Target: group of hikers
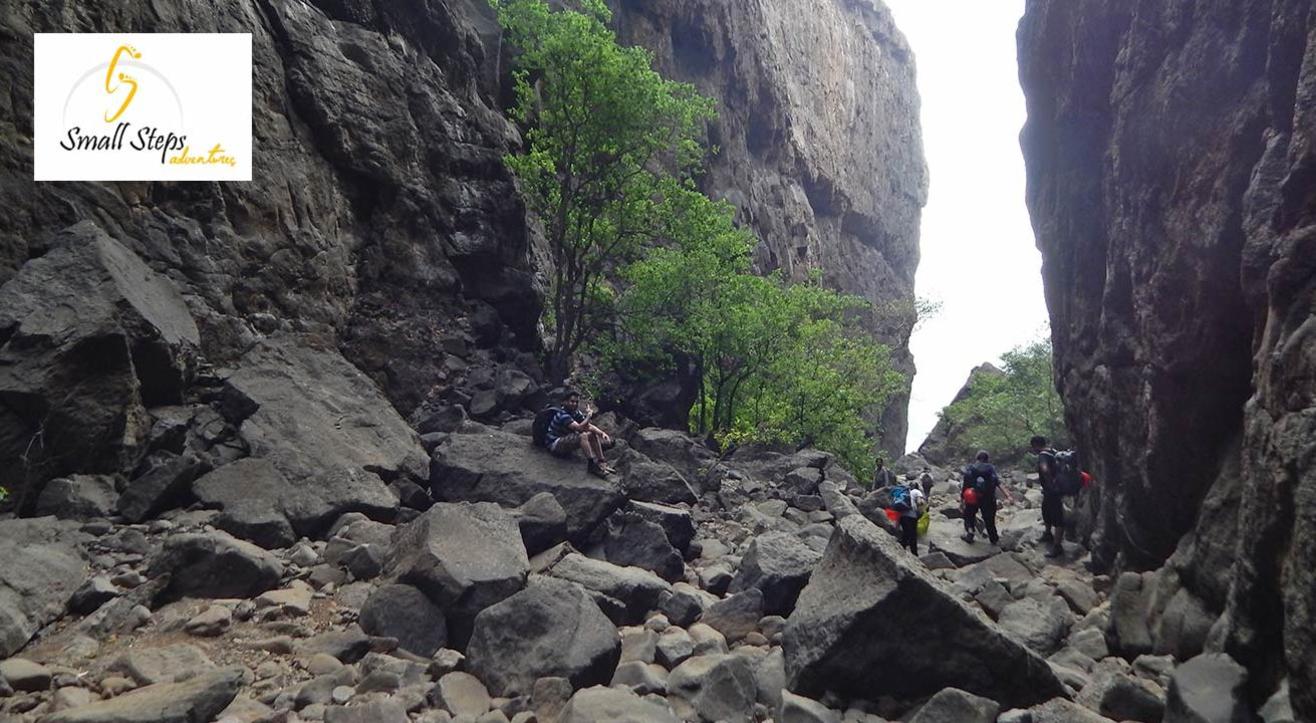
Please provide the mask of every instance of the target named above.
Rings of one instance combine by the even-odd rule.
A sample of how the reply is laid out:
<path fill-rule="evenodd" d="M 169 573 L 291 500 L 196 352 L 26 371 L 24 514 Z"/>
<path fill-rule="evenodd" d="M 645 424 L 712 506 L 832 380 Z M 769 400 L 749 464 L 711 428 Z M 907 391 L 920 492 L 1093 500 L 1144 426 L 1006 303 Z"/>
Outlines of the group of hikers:
<path fill-rule="evenodd" d="M 1062 544 L 1065 527 L 1064 497 L 1077 494 L 1090 483 L 1092 477 L 1079 469 L 1077 455 L 1072 451 L 1058 451 L 1050 447 L 1046 437 L 1037 435 L 1030 439 L 1030 450 L 1037 458 L 1037 473 L 1042 496 L 1041 506 L 1043 527 L 1041 542 L 1048 545 L 1046 557 L 1057 557 L 1063 554 Z M 977 452 L 975 459 L 961 471 L 960 497 L 964 532 L 960 539 L 973 545 L 981 517 L 981 525 L 992 545 L 1000 544 L 996 523 L 998 493 L 1004 496 L 1007 502 L 1013 502 L 1013 493 L 1004 485 L 986 450 Z M 912 478 L 901 484 L 879 456 L 874 481 L 874 488 L 891 488 L 890 515 L 901 527 L 901 545 L 918 555 L 919 520 L 926 515 L 934 480 L 927 466 L 917 480 Z"/>
<path fill-rule="evenodd" d="M 605 451 L 615 445 L 612 437 L 591 422 L 595 411 L 580 408 L 581 394 L 569 388 L 562 396 L 558 405 L 547 407 L 535 417 L 532 427 L 533 442 L 556 456 L 570 458 L 578 449 L 584 453 L 589 473 L 605 478 L 617 472 L 606 460 Z M 1042 495 L 1043 543 L 1049 545 L 1046 556 L 1061 556 L 1065 525 L 1063 497 L 1078 494 L 1092 479 L 1079 469 L 1075 452 L 1050 449 L 1046 436 L 1031 437 L 1030 450 L 1037 458 L 1037 472 Z M 1014 495 L 1005 487 L 987 451 L 980 451 L 961 473 L 960 495 L 964 532 L 961 539 L 970 544 L 974 544 L 979 518 L 991 545 L 1000 544 L 996 521 L 998 492 L 1011 502 Z M 919 477 L 902 483 L 879 456 L 874 477 L 874 489 L 889 489 L 888 515 L 900 526 L 900 544 L 918 556 L 918 537 L 929 525 L 928 510 L 934 479 L 926 466 Z"/>

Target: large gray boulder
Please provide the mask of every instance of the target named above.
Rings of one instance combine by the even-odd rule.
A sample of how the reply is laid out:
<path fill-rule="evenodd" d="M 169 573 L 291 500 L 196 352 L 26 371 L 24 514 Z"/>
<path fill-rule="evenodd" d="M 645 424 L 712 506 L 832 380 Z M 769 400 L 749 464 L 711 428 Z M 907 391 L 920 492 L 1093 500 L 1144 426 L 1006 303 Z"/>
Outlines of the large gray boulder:
<path fill-rule="evenodd" d="M 750 658 L 741 655 L 725 654 L 693 656 L 675 668 L 668 678 L 668 694 L 685 699 L 698 713 L 701 720 L 716 721 L 752 721 L 751 712 L 757 697 L 757 683 Z"/>
<path fill-rule="evenodd" d="M 88 568 L 78 551 L 78 545 L 91 538 L 79 531 L 75 522 L 44 518 L 0 520 L 0 540 L 4 540 L 5 560 L 0 566 L 0 658 L 8 657 L 23 647 L 43 627 L 63 614 L 66 605 L 87 577 Z"/>
<path fill-rule="evenodd" d="M 593 593 L 611 619 L 618 624 L 631 625 L 641 623 L 648 612 L 658 609 L 662 602 L 672 594 L 672 586 L 653 573 L 639 568 L 618 566 L 608 562 L 590 558 L 572 551 L 543 569 L 548 575 L 574 583 Z"/>
<path fill-rule="evenodd" d="M 697 498 L 696 490 L 682 473 L 668 463 L 651 459 L 635 449 L 628 449 L 621 456 L 618 467 L 621 473 L 620 487 L 628 499 L 649 502 L 669 504 L 694 503 Z"/>
<path fill-rule="evenodd" d="M 41 516 L 50 515 L 63 519 L 84 520 L 111 516 L 115 512 L 119 496 L 114 477 L 106 475 L 74 475 L 49 481 L 42 490 L 37 501 L 36 514 Z"/>
<path fill-rule="evenodd" d="M 807 545 L 796 535 L 785 532 L 770 532 L 753 538 L 741 562 L 740 568 L 729 589 L 732 594 L 755 587 L 763 593 L 763 614 L 788 616 L 814 568 L 822 558 L 822 553 Z"/>
<path fill-rule="evenodd" d="M 995 723 L 1000 707 L 996 702 L 955 688 L 946 688 L 936 694 L 909 719 L 909 723 Z"/>
<path fill-rule="evenodd" d="M 371 635 L 398 639 L 398 647 L 423 657 L 429 657 L 447 644 L 447 622 L 441 609 L 416 588 L 409 585 L 386 584 L 372 592 L 360 610 L 358 622 L 364 632 Z"/>
<path fill-rule="evenodd" d="M 592 685 L 607 685 L 611 679 L 621 654 L 621 640 L 616 628 L 587 594 L 572 583 L 536 575 L 525 589 L 482 611 L 476 618 L 467 651 L 467 668 L 490 688 L 494 695 L 509 697 L 530 694 L 536 679 L 547 677 L 566 677 L 576 689 Z"/>
<path fill-rule="evenodd" d="M 184 681 L 150 685 L 110 699 L 55 713 L 43 719 L 46 723 L 194 723 L 212 720 L 229 705 L 244 682 L 247 671 L 241 667 L 231 667 L 201 674 Z"/>
<path fill-rule="evenodd" d="M 582 461 L 557 458 L 536 447 L 524 436 L 477 425 L 469 425 L 472 429 L 451 435 L 434 450 L 430 470 L 430 485 L 434 498 L 451 501 L 494 502 L 509 508 L 519 507 L 540 493 L 552 493 L 565 512 L 568 538 L 582 543 L 594 529 L 625 501 L 621 491 L 614 482 L 589 475 Z"/>
<path fill-rule="evenodd" d="M 284 566 L 274 555 L 255 545 L 235 538 L 224 532 L 173 535 L 167 538 L 162 548 L 151 561 L 148 572 L 152 578 L 169 574 L 168 583 L 161 594 L 170 599 L 184 597 L 219 598 L 244 598 L 253 597 L 277 586 L 284 572 Z"/>
<path fill-rule="evenodd" d="M 603 541 L 604 555 L 609 562 L 623 566 L 632 566 L 651 571 L 668 581 L 674 582 L 683 579 L 685 568 L 681 553 L 671 544 L 665 530 L 658 523 L 647 520 L 635 514 L 620 510 L 608 519 Z"/>
<path fill-rule="evenodd" d="M 91 221 L 84 221 L 55 236 L 50 251 L 26 263 L 0 290 L 0 398 L 7 402 L 0 406 L 0 469 L 25 471 L 7 479 L 7 486 L 28 509 L 37 498 L 18 482 L 31 480 L 37 493 L 45 480 L 72 473 L 112 473 L 131 468 L 144 453 L 150 427 L 147 406 L 180 402 L 193 373 L 200 334 L 181 295 L 172 282 L 151 270 L 138 256 Z"/>
<path fill-rule="evenodd" d="M 381 519 L 392 515 L 399 501 L 383 479 L 426 480 L 428 462 L 417 435 L 370 380 L 332 348 L 328 348 L 307 336 L 282 335 L 266 339 L 245 354 L 225 380 L 224 405 L 229 418 L 240 421 L 239 432 L 254 457 L 267 459 L 288 483 L 275 486 L 258 497 L 287 518 L 299 534 L 318 534 L 344 512 L 359 511 Z M 215 503 L 223 508 L 237 492 L 221 497 L 216 483 L 209 488 Z"/>
<path fill-rule="evenodd" d="M 890 536 L 856 514 L 841 520 L 786 626 L 784 642 L 789 688 L 814 698 L 829 690 L 846 697 L 875 701 L 883 695 L 908 698 L 930 695 L 946 687 L 956 687 L 1013 707 L 1024 707 L 1066 694 L 1065 689 L 1046 662 L 962 602 L 910 556 Z M 901 675 L 873 677 L 869 671 L 895 659 L 901 661 Z"/>
<path fill-rule="evenodd" d="M 1244 723 L 1252 719 L 1246 697 L 1247 670 L 1226 654 L 1209 653 L 1197 656 L 1176 668 L 1172 674 L 1165 707 L 1164 723 Z"/>
<path fill-rule="evenodd" d="M 524 587 L 529 570 L 529 563 L 515 517 L 508 511 L 493 503 L 440 503 L 398 530 L 383 573 L 388 580 L 407 583 L 419 589 L 444 612 L 448 619 L 450 637 L 460 644 L 468 637 L 471 623 L 480 611 L 512 595 Z"/>
<path fill-rule="evenodd" d="M 1028 597 L 1008 603 L 998 617 L 999 628 L 1040 655 L 1049 655 L 1059 648 L 1072 622 L 1073 616 L 1065 602 L 1057 596 L 1051 596 L 1044 600 Z"/>

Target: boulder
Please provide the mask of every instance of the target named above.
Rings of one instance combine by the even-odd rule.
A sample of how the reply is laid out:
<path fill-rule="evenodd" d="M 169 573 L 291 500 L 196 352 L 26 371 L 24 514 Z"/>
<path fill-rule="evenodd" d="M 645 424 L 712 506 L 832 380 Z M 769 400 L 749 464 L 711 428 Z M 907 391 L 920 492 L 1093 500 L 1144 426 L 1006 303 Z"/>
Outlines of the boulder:
<path fill-rule="evenodd" d="M 763 614 L 789 615 L 814 568 L 821 559 L 822 554 L 804 543 L 797 535 L 784 532 L 769 532 L 754 538 L 746 551 L 737 574 L 728 590 L 734 594 L 754 587 L 763 593 Z"/>
<path fill-rule="evenodd" d="M 175 644 L 161 647 L 146 647 L 129 650 L 116 660 L 108 669 L 123 673 L 141 686 L 183 681 L 213 670 L 215 666 L 201 650 L 189 644 Z"/>
<path fill-rule="evenodd" d="M 783 633 L 789 689 L 813 697 L 829 690 L 851 698 L 875 701 L 883 695 L 908 698 L 931 695 L 945 687 L 956 687 L 1013 707 L 1023 707 L 1066 694 L 1063 686 L 1046 662 L 959 600 L 891 538 L 859 515 L 841 519 L 824 555 L 798 601 Z M 874 677 L 868 672 L 890 660 L 901 660 L 901 675 Z"/>
<path fill-rule="evenodd" d="M 685 479 L 702 481 L 707 473 L 717 462 L 717 455 L 706 447 L 696 442 L 686 435 L 676 430 L 651 427 L 640 429 L 628 439 L 630 446 L 638 452 L 655 461 L 665 463 L 676 469 Z"/>
<path fill-rule="evenodd" d="M 1160 723 L 1165 713 L 1165 693 L 1155 685 L 1147 681 L 1134 678 L 1117 669 L 1101 664 L 1094 671 L 1090 683 L 1082 689 L 1075 701 L 1109 718 L 1121 721 L 1139 721 L 1143 723 Z"/>
<path fill-rule="evenodd" d="M 0 412 L 0 465 L 24 465 L 24 474 L 8 478 L 7 488 L 30 510 L 44 481 L 72 473 L 112 473 L 131 468 L 144 453 L 150 427 L 147 406 L 180 402 L 193 373 L 201 336 L 180 293 L 171 281 L 151 270 L 133 251 L 107 235 L 94 221 L 83 221 L 54 236 L 48 252 L 27 262 L 0 290 L 0 398 L 11 400 Z M 14 483 L 21 479 L 34 481 L 32 493 Z M 41 443 L 32 445 L 39 429 Z"/>
<path fill-rule="evenodd" d="M 40 629 L 60 616 L 73 595 L 83 584 L 87 576 L 87 567 L 78 551 L 78 545 L 91 538 L 79 531 L 76 523 L 48 517 L 41 518 L 0 520 L 0 540 L 4 540 L 5 562 L 0 565 L 0 658 L 10 656 L 25 646 Z"/>
<path fill-rule="evenodd" d="M 621 488 L 627 499 L 668 504 L 694 503 L 697 497 L 696 490 L 682 473 L 668 463 L 653 460 L 635 449 L 628 449 L 620 458 L 619 469 L 621 473 Z"/>
<path fill-rule="evenodd" d="M 1139 655 L 1151 653 L 1154 649 L 1149 626 L 1151 591 L 1145 584 L 1155 573 L 1141 574 L 1134 572 L 1124 572 L 1116 579 L 1114 588 L 1111 593 L 1111 616 L 1107 636 L 1112 652 L 1131 660 Z"/>
<path fill-rule="evenodd" d="M 384 572 L 387 580 L 407 583 L 417 588 L 442 610 L 448 618 L 449 637 L 462 645 L 469 634 L 470 624 L 480 611 L 514 594 L 524 586 L 529 570 L 529 563 L 514 516 L 498 505 L 490 503 L 441 503 L 434 506 L 415 520 L 398 529 Z"/>
<path fill-rule="evenodd" d="M 567 539 L 567 519 L 566 512 L 550 492 L 542 492 L 535 495 L 514 510 L 521 536 L 528 555 L 535 555 Z"/>
<path fill-rule="evenodd" d="M 115 477 L 106 475 L 74 475 L 69 477 L 52 480 L 45 485 L 37 501 L 36 514 L 41 516 L 52 515 L 61 519 L 86 520 L 107 517 L 115 513 L 119 495 L 116 489 Z"/>
<path fill-rule="evenodd" d="M 735 642 L 756 631 L 758 622 L 764 615 L 764 595 L 759 589 L 751 587 L 717 602 L 707 608 L 699 621 L 722 633 L 728 641 Z"/>
<path fill-rule="evenodd" d="M 204 673 L 180 682 L 150 685 L 111 699 L 56 713 L 43 719 L 46 723 L 192 723 L 212 720 L 231 703 L 248 674 L 242 667 L 231 667 Z"/>
<path fill-rule="evenodd" d="M 360 610 L 358 621 L 363 631 L 370 635 L 396 638 L 400 648 L 420 656 L 428 658 L 447 644 L 447 622 L 442 610 L 416 588 L 409 585 L 386 584 L 373 591 Z"/>
<path fill-rule="evenodd" d="M 565 512 L 567 537 L 576 542 L 583 542 L 596 527 L 625 501 L 616 483 L 590 475 L 581 461 L 555 457 L 534 446 L 524 437 L 485 426 L 467 432 L 452 435 L 435 449 L 431 463 L 431 492 L 435 498 L 450 501 L 494 502 L 509 508 L 519 507 L 540 493 L 551 493 Z"/>
<path fill-rule="evenodd" d="M 909 723 L 995 723 L 1000 707 L 996 702 L 956 688 L 945 688 L 937 693 L 909 719 Z"/>
<path fill-rule="evenodd" d="M 603 544 L 604 555 L 607 561 L 617 565 L 637 567 L 651 571 L 668 581 L 678 581 L 684 578 L 684 564 L 680 552 L 670 544 L 667 534 L 660 525 L 628 512 L 618 511 L 608 519 Z"/>
<path fill-rule="evenodd" d="M 523 590 L 477 614 L 467 653 L 467 668 L 486 683 L 495 695 L 510 697 L 530 695 L 535 680 L 546 677 L 565 677 L 577 688 L 610 682 L 621 653 L 621 642 L 617 630 L 586 593 L 570 583 L 552 578 L 536 576 Z"/>
<path fill-rule="evenodd" d="M 998 620 L 1001 630 L 1041 655 L 1049 655 L 1058 649 L 1072 622 L 1072 616 L 1066 603 L 1056 595 L 1044 601 L 1033 598 L 1024 598 L 1010 603 L 1001 611 Z"/>
<path fill-rule="evenodd" d="M 399 703 L 391 700 L 373 700 L 358 704 L 347 706 L 332 706 L 325 709 L 324 714 L 324 723 L 408 723 L 409 719 L 405 707 Z"/>
<path fill-rule="evenodd" d="M 841 715 L 816 701 L 787 691 L 783 691 L 777 719 L 783 723 L 841 723 Z"/>
<path fill-rule="evenodd" d="M 224 381 L 224 407 L 229 418 L 240 422 L 239 432 L 254 457 L 269 459 L 298 493 L 292 500 L 283 500 L 282 511 L 302 534 L 322 530 L 345 511 L 362 511 L 378 517 L 391 515 L 398 502 L 383 478 L 424 481 L 428 475 L 427 457 L 416 434 L 370 379 L 333 349 L 311 337 L 287 334 L 263 339 L 243 356 Z"/>
<path fill-rule="evenodd" d="M 285 569 L 278 559 L 263 549 L 222 532 L 173 535 L 165 540 L 163 547 L 151 561 L 149 571 L 150 577 L 171 576 L 163 594 L 170 599 L 183 597 L 220 598 L 244 598 L 253 597 L 277 586 Z"/>
<path fill-rule="evenodd" d="M 572 697 L 556 720 L 560 723 L 596 723 L 603 720 L 612 723 L 677 723 L 681 720 L 666 706 L 646 697 L 642 697 L 627 689 L 594 686 L 579 691 Z"/>
<path fill-rule="evenodd" d="M 428 696 L 430 702 L 443 708 L 455 716 L 463 715 L 477 718 L 490 710 L 492 702 L 491 697 L 485 685 L 478 679 L 469 673 L 458 671 L 454 671 L 441 676 L 437 683 Z"/>
<path fill-rule="evenodd" d="M 23 658 L 15 657 L 0 661 L 0 678 L 15 691 L 34 692 L 44 692 L 49 690 L 52 679 L 52 671 L 45 666 Z"/>
<path fill-rule="evenodd" d="M 651 572 L 633 567 L 622 567 L 573 552 L 567 554 L 544 570 L 548 575 L 574 583 L 615 603 L 619 607 L 614 611 L 605 610 L 615 623 L 623 625 L 640 624 L 648 612 L 658 609 L 662 602 L 672 591 L 672 586 Z"/>
<path fill-rule="evenodd" d="M 222 511 L 215 523 L 218 528 L 268 549 L 288 547 L 300 537 L 286 515 L 285 508 L 306 507 L 290 501 L 300 494 L 269 459 L 248 457 L 223 466 L 196 479 L 192 484 L 193 495 L 205 505 Z"/>
<path fill-rule="evenodd" d="M 1056 698 L 1027 710 L 1027 717 L 1021 720 L 1032 723 L 1110 723 L 1110 719 L 1081 706 L 1065 698 Z"/>
<path fill-rule="evenodd" d="M 1166 702 L 1164 723 L 1241 723 L 1251 719 L 1245 688 L 1248 676 L 1247 671 L 1227 654 L 1209 653 L 1197 656 L 1176 668 L 1172 674 Z"/>
<path fill-rule="evenodd" d="M 680 697 L 689 703 L 704 721 L 752 721 L 751 713 L 757 696 L 757 686 L 751 663 L 746 656 L 726 654 L 693 656 L 675 668 L 668 678 L 669 695 Z"/>
<path fill-rule="evenodd" d="M 657 524 L 662 527 L 671 545 L 683 554 L 687 553 L 697 531 L 689 510 L 664 504 L 638 501 L 632 499 L 627 503 L 625 510 L 643 519 Z"/>
<path fill-rule="evenodd" d="M 139 523 L 184 502 L 187 498 L 192 482 L 211 467 L 192 452 L 180 455 L 170 455 L 128 484 L 120 495 L 117 502 L 117 513 L 131 523 Z"/>

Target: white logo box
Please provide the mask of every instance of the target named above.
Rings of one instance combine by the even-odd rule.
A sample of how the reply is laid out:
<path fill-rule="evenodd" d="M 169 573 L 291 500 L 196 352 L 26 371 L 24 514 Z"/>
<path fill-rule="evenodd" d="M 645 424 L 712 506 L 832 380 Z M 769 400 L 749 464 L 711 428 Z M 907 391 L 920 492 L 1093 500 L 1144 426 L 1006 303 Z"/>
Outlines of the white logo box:
<path fill-rule="evenodd" d="M 187 33 L 133 34 L 39 33 L 34 35 L 34 181 L 249 181 L 252 177 L 252 59 L 250 34 Z"/>

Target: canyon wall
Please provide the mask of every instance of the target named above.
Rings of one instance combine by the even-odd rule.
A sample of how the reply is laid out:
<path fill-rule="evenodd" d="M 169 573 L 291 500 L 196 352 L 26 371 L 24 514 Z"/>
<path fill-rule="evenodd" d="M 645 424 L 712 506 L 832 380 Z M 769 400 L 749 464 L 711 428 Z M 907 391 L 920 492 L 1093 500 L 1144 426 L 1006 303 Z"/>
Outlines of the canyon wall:
<path fill-rule="evenodd" d="M 811 3 L 696 0 L 612 0 L 621 42 L 643 46 L 653 51 L 659 71 L 691 84 L 718 101 L 719 118 L 711 124 L 708 140 L 720 150 L 711 160 L 702 186 L 710 195 L 730 201 L 762 240 L 755 259 L 759 270 L 782 269 L 790 278 L 803 278 L 819 269 L 825 284 L 870 300 L 877 309 L 870 326 L 891 349 L 897 366 L 906 376 L 905 387 L 881 415 L 882 447 L 894 457 L 902 454 L 907 430 L 908 390 L 914 367 L 907 345 L 914 321 L 914 275 L 918 260 L 919 218 L 928 193 L 912 53 L 885 6 L 873 0 L 818 0 Z"/>
<path fill-rule="evenodd" d="M 1135 570 L 1164 567 L 1158 597 L 1180 596 L 1214 622 L 1202 647 L 1226 650 L 1248 668 L 1250 697 L 1258 704 L 1288 676 L 1298 719 L 1316 717 L 1316 675 L 1313 559 L 1316 554 L 1316 165 L 1316 11 L 1310 1 L 1270 0 L 1149 1 L 1131 0 L 1031 0 L 1019 30 L 1020 77 L 1028 100 L 1028 121 L 1021 138 L 1028 168 L 1028 203 L 1044 260 L 1043 273 L 1066 419 L 1098 481 L 1098 492 L 1083 505 L 1081 527 L 1092 543 L 1097 564 Z"/>

